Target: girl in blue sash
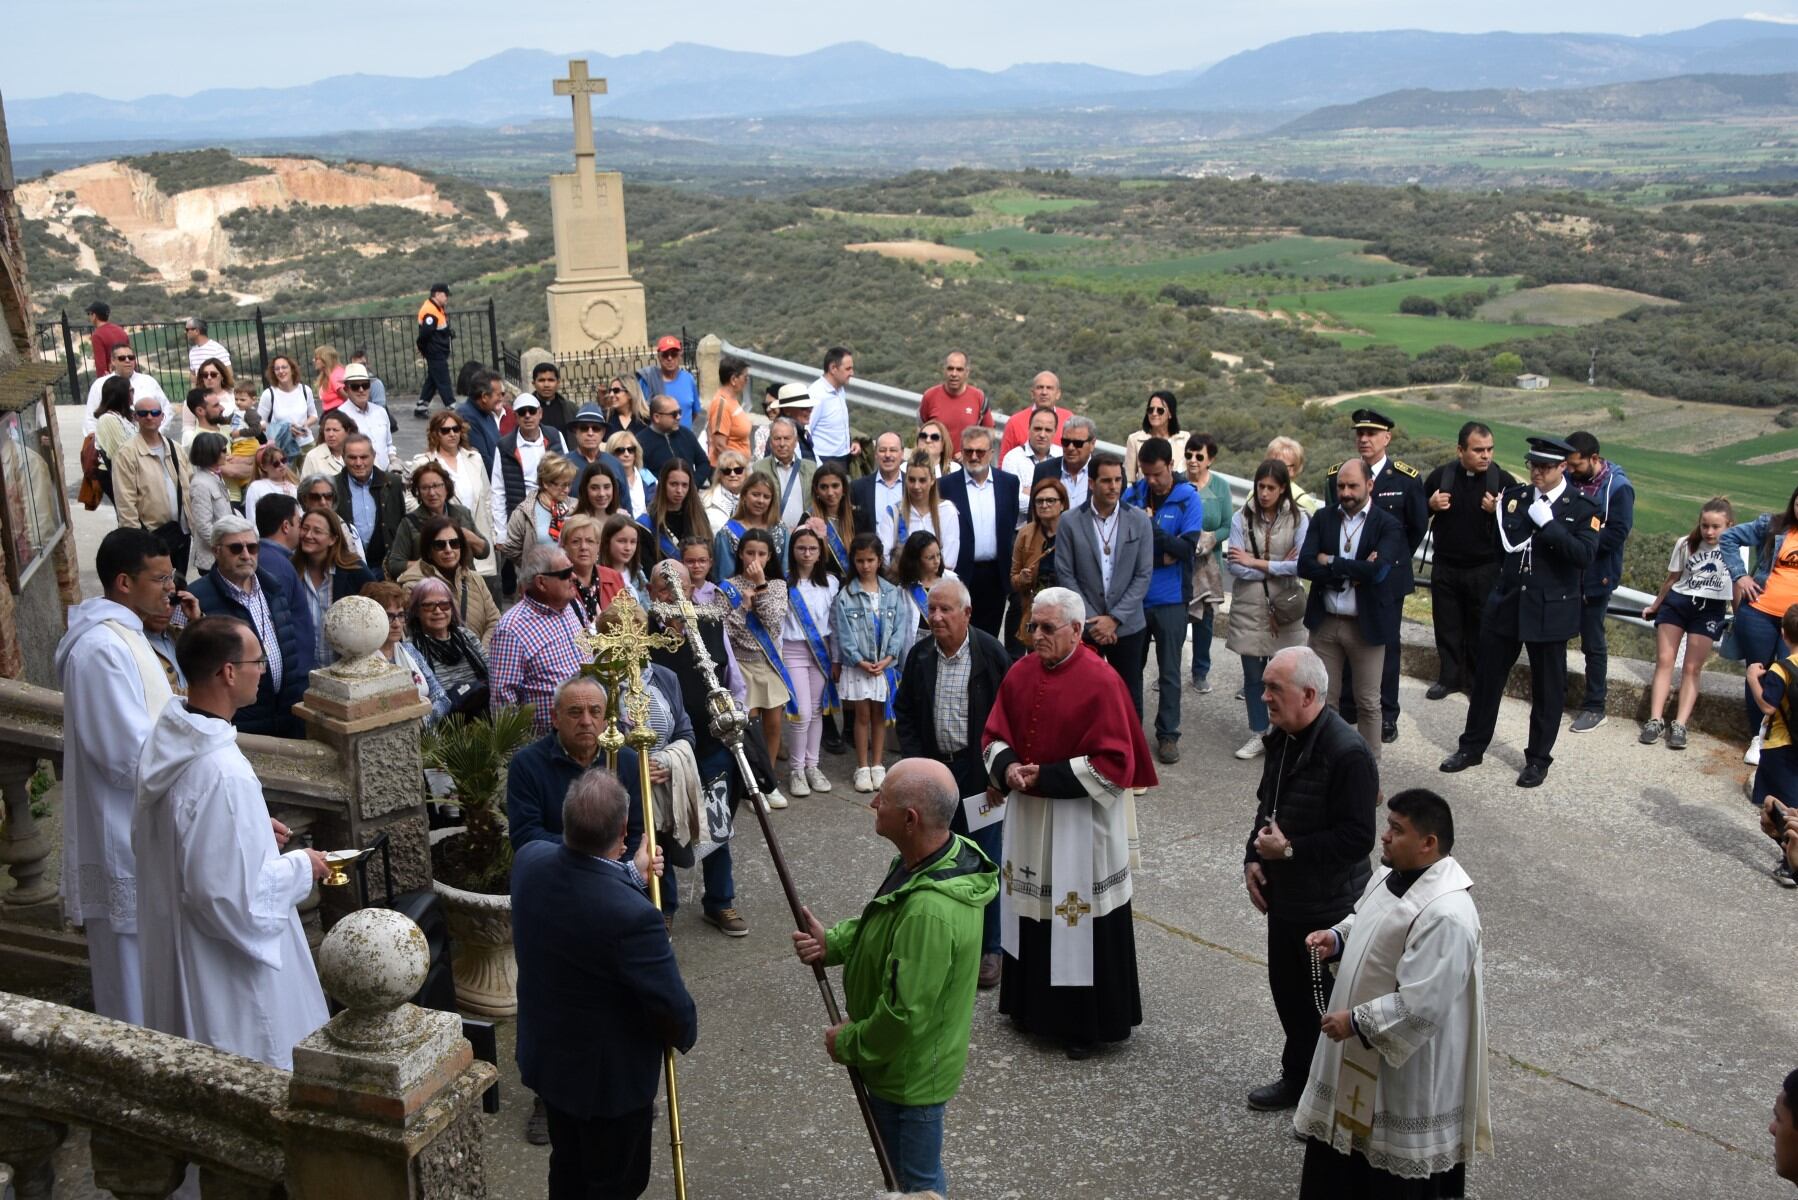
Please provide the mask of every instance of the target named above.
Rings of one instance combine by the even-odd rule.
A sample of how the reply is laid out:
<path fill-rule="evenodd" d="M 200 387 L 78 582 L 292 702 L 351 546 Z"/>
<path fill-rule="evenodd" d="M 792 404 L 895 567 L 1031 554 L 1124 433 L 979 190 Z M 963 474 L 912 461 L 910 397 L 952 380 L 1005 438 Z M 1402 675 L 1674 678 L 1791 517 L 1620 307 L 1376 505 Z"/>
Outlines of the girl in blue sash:
<path fill-rule="evenodd" d="M 894 563 L 912 533 L 922 529 L 933 533 L 939 542 L 946 562 L 958 559 L 960 530 L 959 512 L 954 502 L 941 500 L 932 460 L 926 453 L 914 452 L 905 469 L 903 496 L 899 504 L 889 506 L 887 511 L 878 515 L 879 531 Z"/>
<path fill-rule="evenodd" d="M 877 533 L 857 534 L 848 548 L 855 576 L 842 589 L 833 605 L 832 622 L 842 669 L 840 683 L 842 701 L 854 717 L 854 739 L 858 765 L 854 777 L 854 790 L 864 793 L 875 791 L 886 774 L 883 765 L 886 725 L 892 720 L 899 676 L 896 669 L 903 647 L 903 610 L 899 588 L 881 576 L 882 544 Z"/>
<path fill-rule="evenodd" d="M 770 539 L 776 563 L 784 563 L 788 531 L 778 518 L 773 480 L 767 476 L 752 474 L 739 496 L 735 514 L 718 533 L 715 542 L 715 577 L 723 581 L 738 572 L 737 549 L 744 536 L 752 530 L 760 530 Z"/>
<path fill-rule="evenodd" d="M 825 716 L 839 709 L 835 683 L 841 672 L 835 658 L 831 620 L 832 606 L 841 585 L 835 563 L 818 534 L 808 526 L 801 526 L 789 539 L 788 614 L 781 632 L 781 652 L 794 687 L 798 715 L 789 752 L 791 795 L 802 797 L 816 791 L 830 792 L 832 786 L 819 767 L 819 753 Z"/>
<path fill-rule="evenodd" d="M 815 532 L 823 541 L 825 558 L 831 561 L 839 578 L 846 578 L 850 573 L 848 546 L 858 532 L 854 517 L 854 506 L 849 497 L 849 476 L 843 468 L 833 463 L 824 463 L 817 468 L 812 481 L 810 510 L 802 526 Z"/>
<path fill-rule="evenodd" d="M 747 685 L 746 705 L 752 718 L 759 718 L 770 762 L 778 760 L 783 715 L 797 719 L 798 708 L 777 640 L 788 616 L 788 595 L 773 541 L 765 529 L 747 529 L 737 547 L 737 572 L 719 585 L 733 606 L 726 620 L 726 628 Z M 769 797 L 771 807 L 785 807 L 785 798 Z"/>
<path fill-rule="evenodd" d="M 901 548 L 893 574 L 894 581 L 900 591 L 902 603 L 901 622 L 905 629 L 904 648 L 900 653 L 901 660 L 918 639 L 929 634 L 927 615 L 929 591 L 943 578 L 956 578 L 955 573 L 945 569 L 940 544 L 935 536 L 927 530 L 918 530 L 911 533 Z"/>
<path fill-rule="evenodd" d="M 646 577 L 639 564 L 639 548 L 644 532 L 641 526 L 627 514 L 621 511 L 607 518 L 601 529 L 599 564 L 617 572 L 631 590 L 639 605 L 647 607 L 649 600 Z"/>
<path fill-rule="evenodd" d="M 646 528 L 638 557 L 646 573 L 663 559 L 680 559 L 680 541 L 689 536 L 711 537 L 712 532 L 694 481 L 693 465 L 676 456 L 664 462 L 654 498 L 640 523 Z"/>

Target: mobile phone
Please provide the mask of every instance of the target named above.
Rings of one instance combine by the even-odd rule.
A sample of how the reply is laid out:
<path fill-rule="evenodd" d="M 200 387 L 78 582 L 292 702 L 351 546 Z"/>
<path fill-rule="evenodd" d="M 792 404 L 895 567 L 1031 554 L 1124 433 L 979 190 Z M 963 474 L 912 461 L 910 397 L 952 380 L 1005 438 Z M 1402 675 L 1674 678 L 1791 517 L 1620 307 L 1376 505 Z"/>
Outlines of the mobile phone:
<path fill-rule="evenodd" d="M 1778 833 L 1783 836 L 1787 826 L 1785 810 L 1776 798 L 1770 809 L 1771 822 Z"/>

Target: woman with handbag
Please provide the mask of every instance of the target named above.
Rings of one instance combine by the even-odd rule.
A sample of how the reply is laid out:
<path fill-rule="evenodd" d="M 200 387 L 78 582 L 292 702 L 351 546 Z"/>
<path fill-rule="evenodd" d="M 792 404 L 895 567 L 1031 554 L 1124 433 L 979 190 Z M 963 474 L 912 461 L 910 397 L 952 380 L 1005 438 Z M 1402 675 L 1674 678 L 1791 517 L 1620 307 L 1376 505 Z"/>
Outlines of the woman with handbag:
<path fill-rule="evenodd" d="M 1241 657 L 1244 680 L 1243 694 L 1252 736 L 1234 754 L 1245 761 L 1262 755 L 1269 719 L 1262 693 L 1262 674 L 1271 656 L 1281 649 L 1305 644 L 1304 614 L 1307 597 L 1297 577 L 1297 555 L 1310 523 L 1293 498 L 1290 476 L 1285 463 L 1275 457 L 1263 461 L 1254 473 L 1252 495 L 1232 520 L 1226 567 L 1233 580 L 1226 646 Z"/>
<path fill-rule="evenodd" d="M 128 379 L 113 375 L 102 383 L 95 431 L 84 439 L 81 457 L 83 473 L 80 501 L 89 512 L 98 508 L 100 495 L 112 499 L 112 461 L 120 446 L 134 434 L 133 396 Z"/>

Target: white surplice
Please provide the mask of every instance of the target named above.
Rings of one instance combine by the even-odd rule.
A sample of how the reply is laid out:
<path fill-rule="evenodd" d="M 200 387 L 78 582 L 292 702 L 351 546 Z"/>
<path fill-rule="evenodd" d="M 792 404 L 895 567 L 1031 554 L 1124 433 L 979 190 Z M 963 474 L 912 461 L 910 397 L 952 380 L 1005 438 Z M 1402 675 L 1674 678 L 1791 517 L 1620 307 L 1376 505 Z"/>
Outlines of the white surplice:
<path fill-rule="evenodd" d="M 140 751 L 155 719 L 172 694 L 167 678 L 145 639 L 138 614 L 111 600 L 95 596 L 68 610 L 68 629 L 55 651 L 55 665 L 64 695 L 64 753 L 61 893 L 66 920 L 88 926 L 90 966 L 97 1013 L 139 1025 L 143 1020 L 137 937 L 137 880 L 130 835 Z"/>
<path fill-rule="evenodd" d="M 1345 945 L 1328 1011 L 1350 1010 L 1372 1053 L 1353 1034 L 1341 1044 L 1321 1035 L 1293 1123 L 1298 1132 L 1329 1144 L 1342 1154 L 1359 1153 L 1376 1169 L 1404 1178 L 1427 1178 L 1471 1161 L 1476 1149 L 1491 1153 L 1483 982 L 1482 926 L 1468 890 L 1473 882 L 1452 856 L 1433 864 L 1399 897 L 1387 885 L 1390 869 L 1377 871 L 1351 914 L 1333 928 Z M 1356 1132 L 1350 1104 L 1371 1130 Z M 1366 1088 L 1365 1098 L 1350 1088 Z"/>
<path fill-rule="evenodd" d="M 312 889 L 312 872 L 304 850 L 279 853 L 259 781 L 236 743 L 236 729 L 228 722 L 192 712 L 179 699 L 167 705 L 146 743 L 138 775 L 138 808 L 131 832 L 137 860 L 145 1025 L 288 1070 L 294 1045 L 327 1020 L 326 1005 L 296 906 Z"/>

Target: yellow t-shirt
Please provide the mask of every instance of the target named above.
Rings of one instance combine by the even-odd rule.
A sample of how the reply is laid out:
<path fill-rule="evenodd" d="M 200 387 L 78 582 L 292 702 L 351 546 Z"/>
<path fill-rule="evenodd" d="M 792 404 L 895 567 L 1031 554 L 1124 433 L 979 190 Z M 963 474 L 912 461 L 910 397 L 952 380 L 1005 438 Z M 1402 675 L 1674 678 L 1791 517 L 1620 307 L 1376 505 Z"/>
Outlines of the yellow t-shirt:
<path fill-rule="evenodd" d="M 1777 674 L 1785 690 L 1779 702 L 1774 705 L 1774 711 L 1767 719 L 1767 729 L 1762 740 L 1762 750 L 1784 747 L 1792 744 L 1791 732 L 1786 723 L 1784 714 L 1788 709 L 1793 686 L 1793 677 L 1785 665 L 1784 659 L 1774 661 L 1768 670 L 1768 674 Z"/>

